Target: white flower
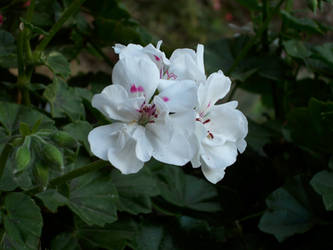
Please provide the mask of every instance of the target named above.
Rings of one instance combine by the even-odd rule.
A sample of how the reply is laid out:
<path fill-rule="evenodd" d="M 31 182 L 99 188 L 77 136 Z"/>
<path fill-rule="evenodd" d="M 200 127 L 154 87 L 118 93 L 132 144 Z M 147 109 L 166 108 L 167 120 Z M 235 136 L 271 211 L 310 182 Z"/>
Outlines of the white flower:
<path fill-rule="evenodd" d="M 163 41 L 159 41 L 157 44 L 156 48 L 151 44 L 146 45 L 148 46 L 142 47 L 141 45 L 135 44 L 129 44 L 126 46 L 119 44 L 117 44 L 113 47 L 116 54 L 119 54 L 119 59 L 122 59 L 127 57 L 132 58 L 141 58 L 143 57 L 149 59 L 156 64 L 156 65 L 159 70 L 160 74 L 160 78 L 162 78 L 164 73 L 165 68 L 171 63 L 165 55 L 165 53 L 160 50 L 160 47 Z"/>
<path fill-rule="evenodd" d="M 154 96 L 160 79 L 160 73 L 155 63 L 148 58 L 139 56 L 129 57 L 125 56 L 120 59 L 115 66 L 112 75 L 113 84 L 105 88 L 101 93 L 94 96 L 91 104 L 110 119 L 119 121 L 111 124 L 95 128 L 89 133 L 88 138 L 92 152 L 98 157 L 109 161 L 124 174 L 136 173 L 143 167 L 144 163 L 148 161 L 153 157 L 162 162 L 175 165 L 183 165 L 190 161 L 197 150 L 196 138 L 193 133 L 194 129 L 195 112 L 193 108 L 197 103 L 197 87 L 193 81 L 183 81 L 168 88 Z"/>
<path fill-rule="evenodd" d="M 223 179 L 225 168 L 231 165 L 235 162 L 238 153 L 237 150 L 241 153 L 246 149 L 246 143 L 245 138 L 248 131 L 248 124 L 245 116 L 240 111 L 236 109 L 237 105 L 236 101 L 229 102 L 224 104 L 214 105 L 217 101 L 225 96 L 229 92 L 231 83 L 229 78 L 223 75 L 222 70 L 210 75 L 207 80 L 199 85 L 198 92 L 199 105 L 197 109 L 196 126 L 197 143 L 200 145 L 200 148 L 191 162 L 193 167 L 201 167 L 203 173 L 208 180 L 214 184 Z"/>
<path fill-rule="evenodd" d="M 175 80 L 193 80 L 199 83 L 205 81 L 206 79 L 204 64 L 204 48 L 202 44 L 198 44 L 196 53 L 193 49 L 181 48 L 183 49 L 176 49 L 172 54 L 170 58 L 169 64 L 164 68 L 164 72 L 162 78 L 165 79 L 161 81 L 159 87 L 161 90 L 175 83 L 174 79 Z"/>

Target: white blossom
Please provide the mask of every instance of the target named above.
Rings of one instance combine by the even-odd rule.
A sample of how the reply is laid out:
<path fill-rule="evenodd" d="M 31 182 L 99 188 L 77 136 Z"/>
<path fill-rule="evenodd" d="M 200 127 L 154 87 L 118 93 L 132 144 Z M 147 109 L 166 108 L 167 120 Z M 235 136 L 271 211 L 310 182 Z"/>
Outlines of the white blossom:
<path fill-rule="evenodd" d="M 193 81 L 185 80 L 171 86 L 162 91 L 158 95 L 154 95 L 160 80 L 160 71 L 154 62 L 145 56 L 124 56 L 118 61 L 113 70 L 112 77 L 113 85 L 107 86 L 101 93 L 94 96 L 91 105 L 100 110 L 108 119 L 117 121 L 109 125 L 101 126 L 94 129 L 89 133 L 88 138 L 92 152 L 98 157 L 109 161 L 124 174 L 136 173 L 143 167 L 144 163 L 148 161 L 153 157 L 162 162 L 175 165 L 183 165 L 192 159 L 197 150 L 196 138 L 193 133 L 195 116 L 194 108 L 197 103 L 197 86 Z"/>
<path fill-rule="evenodd" d="M 191 162 L 193 167 L 200 167 L 206 178 L 212 183 L 216 183 L 224 177 L 225 169 L 236 161 L 237 154 L 244 152 L 247 144 L 244 139 L 248 132 L 248 125 L 246 117 L 240 111 L 236 109 L 237 105 L 237 101 L 232 101 L 224 104 L 216 105 L 217 101 L 225 96 L 229 92 L 231 83 L 230 79 L 224 75 L 222 71 L 219 71 L 210 75 L 206 81 L 200 83 L 198 90 L 198 98 L 199 104 L 197 108 L 196 127 L 197 142 L 200 146 L 195 156 Z"/>

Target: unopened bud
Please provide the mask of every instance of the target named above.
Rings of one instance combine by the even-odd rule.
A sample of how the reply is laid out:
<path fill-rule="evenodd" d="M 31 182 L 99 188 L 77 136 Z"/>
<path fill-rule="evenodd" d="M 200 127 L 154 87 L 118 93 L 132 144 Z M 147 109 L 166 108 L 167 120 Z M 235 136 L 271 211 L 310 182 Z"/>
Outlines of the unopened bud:
<path fill-rule="evenodd" d="M 16 152 L 15 159 L 16 166 L 15 173 L 21 172 L 22 171 L 27 167 L 30 162 L 31 158 L 30 147 L 30 137 L 26 137 L 24 143 L 19 147 L 18 148 Z"/>
<path fill-rule="evenodd" d="M 59 150 L 58 148 L 51 144 L 44 144 L 43 151 L 43 155 L 46 162 L 47 163 L 51 165 L 53 165 L 61 169 L 63 168 L 63 158 L 62 154 Z"/>
<path fill-rule="evenodd" d="M 73 148 L 75 148 L 77 144 L 75 139 L 68 133 L 63 131 L 57 131 L 56 133 L 52 135 L 52 140 L 58 145 L 62 147 Z"/>

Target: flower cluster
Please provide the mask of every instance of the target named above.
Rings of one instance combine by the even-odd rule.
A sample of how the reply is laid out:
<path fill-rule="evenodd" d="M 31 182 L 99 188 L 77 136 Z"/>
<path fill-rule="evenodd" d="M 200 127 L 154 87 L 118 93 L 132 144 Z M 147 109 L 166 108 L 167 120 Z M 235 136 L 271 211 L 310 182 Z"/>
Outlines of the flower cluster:
<path fill-rule="evenodd" d="M 216 183 L 223 178 L 225 169 L 236 161 L 238 150 L 241 154 L 246 148 L 245 138 L 248 128 L 247 121 L 244 115 L 236 109 L 237 105 L 236 101 L 220 104 L 216 103 L 230 91 L 231 81 L 221 70 L 206 77 L 204 66 L 204 46 L 199 44 L 196 51 L 189 49 L 176 49 L 168 59 L 160 49 L 161 41 L 155 47 L 151 44 L 144 47 L 134 44 L 125 45 L 116 44 L 114 48 L 119 57 L 112 73 L 112 85 L 106 87 L 101 93 L 94 96 L 91 104 L 113 122 L 109 125 L 101 126 L 94 129 L 90 132 L 88 138 L 92 152 L 99 158 L 109 161 L 124 174 L 137 173 L 152 156 L 157 160 L 165 163 L 181 166 L 191 161 L 193 168 L 201 167 L 203 173 L 210 182 Z"/>

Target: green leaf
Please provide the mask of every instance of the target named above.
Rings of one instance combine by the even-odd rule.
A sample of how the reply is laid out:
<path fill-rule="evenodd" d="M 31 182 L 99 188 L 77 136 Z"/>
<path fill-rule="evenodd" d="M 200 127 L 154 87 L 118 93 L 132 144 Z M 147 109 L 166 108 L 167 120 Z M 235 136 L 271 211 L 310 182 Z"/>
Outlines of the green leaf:
<path fill-rule="evenodd" d="M 24 28 L 26 28 L 30 29 L 33 34 L 37 34 L 47 36 L 49 35 L 49 33 L 35 25 L 22 18 L 20 18 L 20 21 L 24 24 Z"/>
<path fill-rule="evenodd" d="M 97 248 L 103 248 L 113 250 L 123 250 L 126 245 L 128 241 L 131 241 L 135 238 L 137 230 L 137 225 L 133 220 L 125 218 L 126 219 L 121 219 L 111 224 L 108 224 L 103 227 L 89 226 L 82 222 L 81 220 L 75 219 L 76 234 L 78 238 L 82 241 L 87 242 L 88 245 L 91 246 L 90 249 Z"/>
<path fill-rule="evenodd" d="M 6 68 L 16 67 L 17 61 L 16 51 L 15 40 L 11 33 L 8 32 L 4 30 L 0 29 L 0 66 Z"/>
<path fill-rule="evenodd" d="M 305 147 L 313 151 L 325 152 L 330 153 L 333 151 L 333 143 L 331 139 L 333 136 L 333 102 L 324 102 L 311 98 L 307 108 L 296 108 L 291 111 L 287 116 L 288 122 L 286 128 L 290 133 L 291 139 L 295 142 L 301 146 Z M 304 126 L 305 123 L 308 126 Z M 306 135 L 312 135 L 310 136 L 304 136 Z"/>
<path fill-rule="evenodd" d="M 51 250 L 81 250 L 78 240 L 73 233 L 61 233 L 54 238 L 51 243 Z"/>
<path fill-rule="evenodd" d="M 68 133 L 64 131 L 58 131 L 52 135 L 52 139 L 58 146 L 71 148 L 75 148 L 77 145 L 77 143 L 75 139 Z"/>
<path fill-rule="evenodd" d="M 325 207 L 328 211 L 332 211 L 333 209 L 333 173 L 325 170 L 316 174 L 312 179 L 310 183 L 316 192 L 320 194 L 322 197 Z"/>
<path fill-rule="evenodd" d="M 113 184 L 115 185 L 119 194 L 118 211 L 125 211 L 132 214 L 147 213 L 151 212 L 152 206 L 151 197 L 158 195 L 158 190 L 154 179 L 151 173 L 146 169 L 142 169 L 138 174 L 125 175 L 121 174 L 118 170 L 113 170 L 111 176 Z"/>
<path fill-rule="evenodd" d="M 172 236 L 170 235 L 170 231 L 166 228 L 161 225 L 157 225 L 146 223 L 141 225 L 135 241 L 136 246 L 135 250 L 166 250 L 171 249 L 175 250 L 180 249 L 175 243 Z"/>
<path fill-rule="evenodd" d="M 88 152 L 90 152 L 90 148 L 88 140 L 88 133 L 94 128 L 88 122 L 84 121 L 77 121 L 72 123 L 71 123 L 62 128 L 64 129 L 63 130 L 67 132 L 72 136 L 78 141 L 82 143 L 87 151 Z"/>
<path fill-rule="evenodd" d="M 314 224 L 314 216 L 310 208 L 307 194 L 300 176 L 296 176 L 291 182 L 276 190 L 266 199 L 266 204 L 268 208 L 260 220 L 259 225 L 260 230 L 267 233 L 273 234 L 280 242 L 293 235 L 303 233 L 312 228 Z"/>
<path fill-rule="evenodd" d="M 54 190 L 48 190 L 36 195 L 43 201 L 44 205 L 54 212 L 60 206 L 66 205 L 86 223 L 89 225 L 97 225 L 102 226 L 107 223 L 111 223 L 117 220 L 116 208 L 116 204 L 118 197 L 118 195 L 109 175 L 98 172 L 92 172 L 72 180 L 70 184 L 69 196 L 66 197 Z"/>
<path fill-rule="evenodd" d="M 289 40 L 283 42 L 283 45 L 288 55 L 295 58 L 302 59 L 306 58 L 310 56 L 311 56 L 311 51 L 306 48 L 304 44 L 300 41 L 296 40 Z"/>
<path fill-rule="evenodd" d="M 5 198 L 5 206 L 7 213 L 4 218 L 4 225 L 6 233 L 5 237 L 7 242 L 15 249 L 29 249 L 33 250 L 38 249 L 39 241 L 39 236 L 40 238 L 43 222 L 42 217 L 39 208 L 30 197 L 21 193 L 9 193 Z"/>
<path fill-rule="evenodd" d="M 57 212 L 58 207 L 64 206 L 65 205 L 69 202 L 67 198 L 54 189 L 47 189 L 47 190 L 41 193 L 36 194 L 36 196 L 42 200 L 44 204 L 50 211 L 54 213 Z"/>
<path fill-rule="evenodd" d="M 167 201 L 178 206 L 187 208 L 199 211 L 211 212 L 215 212 L 221 209 L 220 205 L 217 201 L 218 195 L 216 188 L 211 184 L 204 180 L 190 175 L 185 174 L 181 168 L 169 165 L 164 165 L 153 162 L 153 171 L 152 171 L 155 176 L 157 181 L 157 185 L 160 191 L 160 195 Z"/>
<path fill-rule="evenodd" d="M 323 32 L 319 25 L 313 20 L 308 18 L 298 18 L 292 15 L 286 11 L 282 10 L 281 9 L 281 13 L 283 18 L 288 26 L 288 28 L 292 28 L 298 31 L 307 32 L 309 33 L 322 34 Z"/>
<path fill-rule="evenodd" d="M 315 14 L 318 6 L 318 0 L 307 0 L 307 4 L 310 9 L 311 9 Z"/>
<path fill-rule="evenodd" d="M 43 94 L 43 96 L 47 99 L 50 104 L 51 111 L 51 115 L 55 118 L 60 118 L 68 116 L 72 121 L 84 119 L 85 115 L 85 111 L 82 102 L 81 98 L 75 94 L 75 90 L 67 85 L 64 81 L 58 78 L 54 78 L 53 84 L 48 85 Z"/>
<path fill-rule="evenodd" d="M 40 129 L 45 128 L 49 129 L 53 127 L 54 121 L 49 118 L 45 115 L 31 108 L 16 104 L 4 102 L 0 102 L 0 123 L 5 127 L 7 131 L 11 134 L 15 132 L 19 129 L 20 123 L 25 123 L 31 127 L 32 127 L 40 120 L 41 123 L 39 127 Z"/>
<path fill-rule="evenodd" d="M 55 74 L 64 77 L 62 78 L 67 78 L 71 73 L 70 69 L 70 65 L 66 58 L 60 53 L 58 52 L 52 52 L 47 55 L 45 63 L 48 68 Z"/>
<path fill-rule="evenodd" d="M 313 48 L 313 58 L 317 58 L 321 60 L 325 63 L 326 63 L 331 67 L 333 67 L 333 43 L 326 43 L 320 46 L 317 46 Z"/>

